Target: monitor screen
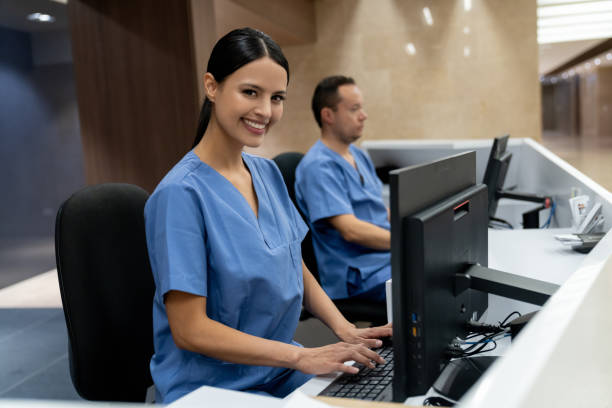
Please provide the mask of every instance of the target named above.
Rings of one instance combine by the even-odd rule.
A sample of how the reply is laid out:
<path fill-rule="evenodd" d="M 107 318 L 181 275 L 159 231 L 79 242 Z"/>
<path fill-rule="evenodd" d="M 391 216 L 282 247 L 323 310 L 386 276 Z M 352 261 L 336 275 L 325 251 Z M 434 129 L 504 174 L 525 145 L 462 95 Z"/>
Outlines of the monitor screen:
<path fill-rule="evenodd" d="M 391 240 L 394 362 L 393 401 L 404 401 L 407 397 L 425 394 L 448 360 L 444 353 L 452 339 L 466 334 L 465 323 L 471 319 L 478 319 L 487 308 L 487 294 L 469 289 L 456 296 L 454 290 L 455 274 L 465 273 L 471 264 L 487 265 L 487 232 L 488 219 L 486 186 L 475 183 L 475 152 L 467 152 L 425 164 L 392 171 L 390 175 L 391 201 Z"/>
<path fill-rule="evenodd" d="M 494 217 L 497 207 L 499 197 L 497 193 L 502 190 L 510 163 L 512 154 L 506 151 L 509 135 L 505 135 L 500 137 L 495 138 L 493 144 L 489 157 L 483 180 L 483 182 L 488 188 L 488 211 L 489 217 Z"/>

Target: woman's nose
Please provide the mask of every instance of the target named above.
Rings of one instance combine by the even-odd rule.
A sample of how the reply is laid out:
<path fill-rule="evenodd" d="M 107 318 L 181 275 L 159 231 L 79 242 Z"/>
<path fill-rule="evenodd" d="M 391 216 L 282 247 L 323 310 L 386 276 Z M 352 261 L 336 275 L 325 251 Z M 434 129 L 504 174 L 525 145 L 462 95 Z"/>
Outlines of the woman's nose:
<path fill-rule="evenodd" d="M 271 102 L 268 100 L 260 100 L 254 110 L 257 115 L 267 119 L 271 117 Z"/>

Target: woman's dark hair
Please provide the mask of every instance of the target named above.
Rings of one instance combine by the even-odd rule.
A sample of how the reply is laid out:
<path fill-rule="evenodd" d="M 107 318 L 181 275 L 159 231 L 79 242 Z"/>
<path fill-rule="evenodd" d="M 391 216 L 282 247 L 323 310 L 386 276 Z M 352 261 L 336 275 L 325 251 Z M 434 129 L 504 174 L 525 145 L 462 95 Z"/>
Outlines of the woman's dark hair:
<path fill-rule="evenodd" d="M 243 66 L 262 57 L 269 57 L 287 71 L 287 80 L 289 80 L 289 65 L 278 44 L 263 32 L 248 27 L 233 30 L 217 41 L 211 53 L 207 67 L 207 72 L 211 73 L 219 84 L 228 76 Z M 206 97 L 200 113 L 197 131 L 193 147 L 201 141 L 210 120 L 212 109 L 212 102 Z"/>
<path fill-rule="evenodd" d="M 328 107 L 335 111 L 338 104 L 341 98 L 338 92 L 338 88 L 343 85 L 351 84 L 355 84 L 354 78 L 339 75 L 327 77 L 321 80 L 315 89 L 311 103 L 312 110 L 316 121 L 319 127 L 322 128 L 321 111 L 323 108 Z"/>

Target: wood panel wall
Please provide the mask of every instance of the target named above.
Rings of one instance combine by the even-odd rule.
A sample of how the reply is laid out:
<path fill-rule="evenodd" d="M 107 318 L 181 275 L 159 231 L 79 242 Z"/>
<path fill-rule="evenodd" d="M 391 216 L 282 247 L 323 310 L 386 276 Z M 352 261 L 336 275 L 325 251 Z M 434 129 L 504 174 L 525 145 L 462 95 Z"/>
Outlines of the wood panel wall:
<path fill-rule="evenodd" d="M 151 192 L 165 174 L 190 148 L 194 138 L 198 113 L 197 71 L 194 58 L 190 8 L 190 0 L 70 0 L 68 8 L 87 184 L 94 184 L 104 182 L 126 182 L 136 184 Z"/>

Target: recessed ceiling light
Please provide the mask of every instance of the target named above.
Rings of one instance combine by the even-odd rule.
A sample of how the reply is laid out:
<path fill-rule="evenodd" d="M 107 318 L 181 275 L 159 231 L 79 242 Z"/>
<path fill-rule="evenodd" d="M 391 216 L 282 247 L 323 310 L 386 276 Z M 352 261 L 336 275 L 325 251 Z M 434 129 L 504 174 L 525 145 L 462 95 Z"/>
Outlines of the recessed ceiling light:
<path fill-rule="evenodd" d="M 472 1 L 470 0 L 464 0 L 464 10 L 466 11 L 470 11 L 472 7 Z"/>
<path fill-rule="evenodd" d="M 55 17 L 52 16 L 48 14 L 35 12 L 37 13 L 28 14 L 27 19 L 30 21 L 32 21 L 44 23 L 51 23 L 55 21 Z"/>
<path fill-rule="evenodd" d="M 405 51 L 410 55 L 415 55 L 416 53 L 416 49 L 413 43 L 407 43 L 405 46 Z"/>
<path fill-rule="evenodd" d="M 597 65 L 597 66 L 601 64 L 601 62 L 600 58 L 596 58 L 594 61 L 595 65 Z"/>
<path fill-rule="evenodd" d="M 433 17 L 429 8 L 428 7 L 424 7 L 426 8 L 423 8 L 423 15 L 425 19 L 427 25 L 433 25 Z"/>

